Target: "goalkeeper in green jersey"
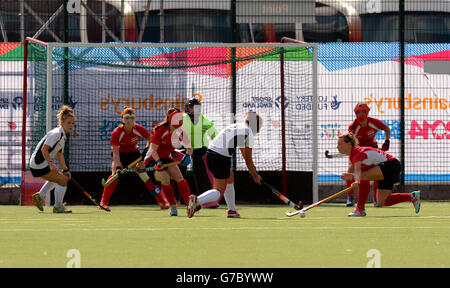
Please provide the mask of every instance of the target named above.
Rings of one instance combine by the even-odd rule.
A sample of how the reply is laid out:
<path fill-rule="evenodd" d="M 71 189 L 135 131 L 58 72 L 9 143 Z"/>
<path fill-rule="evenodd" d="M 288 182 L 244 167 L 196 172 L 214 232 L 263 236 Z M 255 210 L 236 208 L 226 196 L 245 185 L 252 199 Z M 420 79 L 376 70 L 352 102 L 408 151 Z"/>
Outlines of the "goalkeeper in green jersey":
<path fill-rule="evenodd" d="M 212 185 L 213 177 L 206 164 L 206 151 L 209 144 L 208 136 L 212 141 L 218 133 L 218 131 L 214 125 L 205 115 L 201 113 L 201 102 L 196 98 L 191 98 L 185 102 L 184 118 L 182 128 L 188 135 L 193 149 L 192 160 L 192 165 L 195 187 L 195 194 L 198 195 L 202 192 L 211 189 Z M 219 201 L 211 203 L 209 203 L 203 207 L 208 209 L 208 207 L 215 208 L 219 206 Z"/>

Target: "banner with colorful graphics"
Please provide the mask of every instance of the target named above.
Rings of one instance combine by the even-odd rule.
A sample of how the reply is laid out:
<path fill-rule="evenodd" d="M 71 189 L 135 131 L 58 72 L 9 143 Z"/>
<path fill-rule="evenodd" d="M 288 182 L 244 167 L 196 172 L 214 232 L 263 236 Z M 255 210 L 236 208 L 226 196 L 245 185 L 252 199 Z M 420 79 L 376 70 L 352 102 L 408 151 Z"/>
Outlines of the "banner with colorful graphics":
<path fill-rule="evenodd" d="M 281 170 L 281 99 L 280 62 L 276 58 L 263 61 L 247 61 L 238 67 L 236 85 L 236 115 L 232 114 L 232 84 L 227 64 L 216 69 L 196 67 L 191 69 L 145 70 L 123 73 L 123 68 L 93 65 L 80 65 L 69 68 L 76 77 L 69 77 L 69 101 L 78 114 L 75 132 L 71 137 L 70 157 L 77 166 L 70 168 L 82 171 L 109 171 L 111 160 L 109 138 L 112 131 L 120 122 L 120 111 L 125 104 L 136 109 L 138 123 L 149 129 L 155 124 L 163 120 L 165 111 L 172 106 L 184 110 L 184 101 L 193 96 L 202 101 L 202 112 L 213 121 L 218 131 L 234 121 L 242 121 L 245 113 L 250 110 L 257 112 L 264 118 L 264 124 L 261 133 L 256 136 L 253 157 L 258 170 Z M 366 102 L 371 109 L 369 115 L 382 121 L 391 128 L 389 153 L 400 159 L 401 147 L 401 87 L 399 47 L 398 43 L 328 43 L 319 45 L 318 82 L 318 173 L 320 182 L 331 182 L 340 181 L 339 175 L 347 170 L 347 160 L 343 158 L 329 159 L 324 156 L 325 151 L 337 153 L 337 136 L 347 131 L 350 124 L 355 118 L 353 109 L 357 102 Z M 405 54 L 404 126 L 405 130 L 405 181 L 420 181 L 441 182 L 450 180 L 449 152 L 450 147 L 450 74 L 426 68 L 435 63 L 450 63 L 450 44 L 407 44 Z M 310 171 L 312 167 L 312 61 L 286 61 L 284 83 L 285 98 L 287 169 L 295 171 Z M 1 130 L 2 151 L 0 155 L 2 177 L 12 175 L 20 169 L 20 137 L 22 110 L 22 62 L 0 56 L 0 118 L 3 122 Z M 54 68 L 53 106 L 56 111 L 63 101 L 63 76 L 59 59 L 55 59 Z M 165 49 L 150 55 L 141 55 L 139 61 L 148 61 L 158 57 L 160 66 L 175 53 L 191 53 L 193 59 L 200 59 L 204 51 L 184 49 L 173 51 Z M 386 138 L 383 131 L 379 131 L 376 136 L 380 147 Z M 245 164 L 237 151 L 237 169 L 245 169 Z M 21 47 L 10 47 L 9 53 Z M 31 87 L 27 97 L 33 97 Z M 112 53 L 112 57 L 121 57 Z"/>

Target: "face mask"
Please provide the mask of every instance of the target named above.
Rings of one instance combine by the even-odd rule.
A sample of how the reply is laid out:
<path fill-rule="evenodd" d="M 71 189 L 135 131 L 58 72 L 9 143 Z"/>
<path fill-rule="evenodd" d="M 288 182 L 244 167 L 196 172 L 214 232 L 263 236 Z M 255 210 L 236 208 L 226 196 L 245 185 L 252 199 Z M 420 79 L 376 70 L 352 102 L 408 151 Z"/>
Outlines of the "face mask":
<path fill-rule="evenodd" d="M 359 113 L 357 116 L 357 120 L 360 122 L 363 122 L 367 120 L 367 114 L 363 113 Z"/>
<path fill-rule="evenodd" d="M 182 126 L 183 122 L 183 113 L 181 112 L 173 112 L 168 116 L 168 120 L 171 126 L 175 128 L 176 129 Z"/>

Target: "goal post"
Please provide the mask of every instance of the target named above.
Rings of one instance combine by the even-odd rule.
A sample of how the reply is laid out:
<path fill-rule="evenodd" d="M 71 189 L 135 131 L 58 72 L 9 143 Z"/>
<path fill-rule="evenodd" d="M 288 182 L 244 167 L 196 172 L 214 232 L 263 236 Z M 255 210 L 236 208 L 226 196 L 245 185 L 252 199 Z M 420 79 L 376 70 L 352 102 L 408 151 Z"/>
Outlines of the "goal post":
<path fill-rule="evenodd" d="M 157 123 L 162 121 L 168 108 L 175 107 L 184 110 L 184 102 L 191 97 L 197 97 L 202 103 L 202 111 L 215 125 L 219 130 L 234 122 L 241 122 L 246 112 L 251 110 L 260 114 L 264 120 L 264 127 L 255 139 L 253 158 L 258 171 L 311 171 L 313 176 L 313 200 L 318 197 L 317 176 L 317 111 L 317 51 L 317 44 L 279 43 L 258 44 L 254 43 L 224 44 L 172 43 L 47 43 L 47 46 L 30 45 L 30 51 L 38 50 L 41 56 L 45 54 L 45 58 L 32 65 L 33 74 L 32 87 L 28 87 L 28 99 L 38 97 L 28 108 L 27 117 L 34 117 L 41 122 L 26 120 L 32 131 L 39 131 L 27 144 L 26 164 L 37 142 L 48 131 L 57 126 L 56 113 L 63 103 L 73 107 L 77 118 L 74 131 L 69 140 L 69 164 L 72 171 L 81 172 L 109 172 L 111 160 L 109 138 L 112 131 L 120 122 L 120 112 L 124 104 L 135 109 L 138 123 L 150 130 Z M 246 170 L 242 157 L 236 157 L 236 170 Z M 299 105 L 311 105 L 311 110 L 298 110 Z M 234 89 L 231 77 L 232 73 L 236 76 Z M 38 102 L 45 105 L 45 109 L 39 108 Z M 232 113 L 235 104 L 237 113 Z M 41 69 L 45 62 L 45 72 Z"/>

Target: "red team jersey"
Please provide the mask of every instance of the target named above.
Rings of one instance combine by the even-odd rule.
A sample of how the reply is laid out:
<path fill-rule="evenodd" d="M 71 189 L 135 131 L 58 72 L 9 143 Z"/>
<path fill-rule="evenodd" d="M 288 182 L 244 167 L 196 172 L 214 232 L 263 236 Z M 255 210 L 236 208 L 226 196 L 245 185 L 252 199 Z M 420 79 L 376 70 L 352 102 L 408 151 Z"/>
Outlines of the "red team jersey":
<path fill-rule="evenodd" d="M 170 154 L 175 150 L 175 148 L 184 143 L 185 147 L 190 146 L 189 141 L 187 134 L 183 130 L 179 128 L 172 132 L 170 132 L 170 126 L 162 126 L 156 129 L 155 128 L 151 141 L 151 143 L 158 145 L 157 153 L 160 158 L 170 158 Z M 150 159 L 154 159 L 151 156 Z"/>
<path fill-rule="evenodd" d="M 119 153 L 129 153 L 138 152 L 139 150 L 138 144 L 141 138 L 148 139 L 151 135 L 149 131 L 140 124 L 135 124 L 131 132 L 127 134 L 124 129 L 124 125 L 120 125 L 116 128 L 114 130 L 111 135 L 110 144 L 114 146 L 119 146 Z"/>
<path fill-rule="evenodd" d="M 355 146 L 352 150 L 350 157 L 351 164 L 362 161 L 361 170 L 365 171 L 374 166 L 384 162 L 388 162 L 397 159 L 389 154 L 383 151 L 371 147 L 367 147 Z"/>
<path fill-rule="evenodd" d="M 348 131 L 353 133 L 357 137 L 360 146 L 374 147 L 375 148 L 377 147 L 377 143 L 375 139 L 376 133 L 380 130 L 385 130 L 387 127 L 383 122 L 375 118 L 368 117 L 367 120 L 368 122 L 366 127 L 362 127 L 357 120 L 353 121 L 348 127 Z"/>

